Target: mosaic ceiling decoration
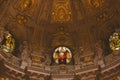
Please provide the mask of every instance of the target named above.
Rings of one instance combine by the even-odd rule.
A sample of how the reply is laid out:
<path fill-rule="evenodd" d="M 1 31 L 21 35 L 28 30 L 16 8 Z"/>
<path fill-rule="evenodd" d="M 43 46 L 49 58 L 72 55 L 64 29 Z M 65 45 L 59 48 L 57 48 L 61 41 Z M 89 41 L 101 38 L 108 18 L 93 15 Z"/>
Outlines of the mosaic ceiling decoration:
<path fill-rule="evenodd" d="M 52 18 L 51 22 L 53 23 L 56 22 L 60 23 L 67 22 L 71 22 L 72 20 L 72 15 L 70 5 L 70 0 L 54 0 L 52 9 L 51 20 Z"/>

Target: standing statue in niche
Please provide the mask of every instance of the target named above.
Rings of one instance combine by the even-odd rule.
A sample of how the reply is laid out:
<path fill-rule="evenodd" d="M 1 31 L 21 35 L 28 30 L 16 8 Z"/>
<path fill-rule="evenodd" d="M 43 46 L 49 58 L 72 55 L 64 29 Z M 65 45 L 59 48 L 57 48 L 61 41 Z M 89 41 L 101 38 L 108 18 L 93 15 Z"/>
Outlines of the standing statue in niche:
<path fill-rule="evenodd" d="M 30 52 L 29 47 L 27 41 L 24 41 L 22 45 L 20 47 L 21 57 L 22 63 L 21 64 L 21 68 L 23 68 L 23 70 L 26 66 L 30 66 L 31 65 Z"/>
<path fill-rule="evenodd" d="M 75 51 L 74 59 L 74 63 L 77 65 L 81 64 L 80 63 L 80 55 L 82 54 L 83 48 L 81 47 Z"/>
<path fill-rule="evenodd" d="M 48 67 L 51 63 L 50 55 L 45 52 L 44 53 L 45 49 L 46 48 L 40 47 L 40 51 L 38 52 L 40 52 L 41 62 L 42 65 L 47 65 Z"/>
<path fill-rule="evenodd" d="M 45 54 L 45 59 L 46 59 L 44 63 L 46 64 L 44 65 L 50 65 L 51 64 L 51 60 L 49 55 L 47 54 Z"/>
<path fill-rule="evenodd" d="M 97 66 L 97 64 L 101 66 L 102 67 L 106 66 L 105 65 L 103 59 L 103 52 L 102 45 L 100 44 L 102 44 L 100 40 L 99 42 L 95 44 L 95 52 L 96 54 L 95 55 L 94 62 Z"/>

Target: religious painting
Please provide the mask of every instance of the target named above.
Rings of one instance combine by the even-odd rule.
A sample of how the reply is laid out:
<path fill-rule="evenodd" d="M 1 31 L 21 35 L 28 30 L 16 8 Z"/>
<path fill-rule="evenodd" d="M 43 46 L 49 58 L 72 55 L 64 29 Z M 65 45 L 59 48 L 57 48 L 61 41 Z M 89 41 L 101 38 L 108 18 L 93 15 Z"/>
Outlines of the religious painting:
<path fill-rule="evenodd" d="M 113 32 L 113 36 L 112 34 L 109 39 L 110 45 L 111 50 L 115 51 L 116 50 L 120 50 L 120 34 L 116 32 L 114 34 Z"/>
<path fill-rule="evenodd" d="M 72 54 L 70 50 L 66 47 L 59 47 L 56 49 L 55 50 L 53 54 L 53 58 L 55 62 L 55 63 L 60 64 L 69 64 L 70 63 L 72 58 Z"/>
<path fill-rule="evenodd" d="M 15 41 L 13 37 L 9 32 L 5 32 L 4 34 L 4 38 L 2 42 L 1 47 L 4 52 L 13 52 L 15 48 Z"/>

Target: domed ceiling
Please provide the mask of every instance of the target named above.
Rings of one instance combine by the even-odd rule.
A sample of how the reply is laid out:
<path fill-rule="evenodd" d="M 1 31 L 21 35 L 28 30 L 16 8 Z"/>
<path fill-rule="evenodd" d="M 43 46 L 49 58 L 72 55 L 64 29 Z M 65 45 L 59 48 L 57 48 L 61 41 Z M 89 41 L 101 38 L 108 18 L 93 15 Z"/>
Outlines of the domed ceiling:
<path fill-rule="evenodd" d="M 14 35 L 16 42 L 16 46 L 18 46 L 24 41 L 28 41 L 28 43 L 33 46 L 32 47 L 36 49 L 41 49 L 39 48 L 45 49 L 49 51 L 51 51 L 57 47 L 60 46 L 66 46 L 73 50 L 77 49 L 82 46 L 83 47 L 90 47 L 94 46 L 94 44 L 100 41 L 101 41 L 103 45 L 102 45 L 106 52 L 104 53 L 108 54 L 109 52 L 109 44 L 108 46 L 109 37 L 114 31 L 115 29 L 119 27 L 120 21 L 120 13 L 119 6 L 120 2 L 119 0 L 113 1 L 115 0 L 1 0 L 0 3 L 0 22 L 1 26 L 5 27 L 5 29 L 9 31 Z"/>

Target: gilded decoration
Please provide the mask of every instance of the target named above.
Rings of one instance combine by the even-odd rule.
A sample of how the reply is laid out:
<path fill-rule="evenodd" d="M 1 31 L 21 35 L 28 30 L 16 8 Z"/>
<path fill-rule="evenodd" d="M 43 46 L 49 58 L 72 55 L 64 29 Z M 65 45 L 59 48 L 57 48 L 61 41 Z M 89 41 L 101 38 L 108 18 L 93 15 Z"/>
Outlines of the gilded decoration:
<path fill-rule="evenodd" d="M 83 7 L 85 11 L 88 15 L 94 15 L 101 10 L 102 10 L 102 9 L 105 5 L 105 1 L 107 0 L 80 0 L 82 1 L 81 5 L 83 3 L 84 7 Z M 82 7 L 83 6 L 81 6 L 81 7 Z"/>
<path fill-rule="evenodd" d="M 33 55 L 32 60 L 36 62 L 41 62 L 41 60 L 40 56 L 34 56 Z"/>
<path fill-rule="evenodd" d="M 115 15 L 115 10 L 112 10 L 107 8 L 103 10 L 103 13 L 102 11 L 99 15 L 98 13 L 96 20 L 97 18 L 97 21 L 102 22 L 109 20 Z"/>
<path fill-rule="evenodd" d="M 96 8 L 99 8 L 100 7 L 104 4 L 105 0 L 90 0 L 91 7 L 92 6 Z"/>
<path fill-rule="evenodd" d="M 54 0 L 53 5 L 52 13 L 51 18 L 52 20 L 50 21 L 55 22 L 60 22 L 60 23 L 64 22 L 68 22 L 72 21 L 71 15 L 72 16 L 70 5 L 70 0 Z"/>
<path fill-rule="evenodd" d="M 32 64 L 30 65 L 35 66 L 41 66 L 42 64 L 42 60 L 43 58 L 38 55 L 32 55 Z"/>
<path fill-rule="evenodd" d="M 34 0 L 19 0 L 21 1 L 17 1 L 15 7 L 16 8 L 18 9 L 16 10 L 22 11 L 22 12 L 27 10 L 30 9 Z"/>
<path fill-rule="evenodd" d="M 4 29 L 5 28 L 0 26 L 0 48 L 5 52 L 10 52 L 10 53 L 14 51 L 15 47 L 15 41 L 12 34 L 9 33 L 11 32 L 9 32 Z"/>
<path fill-rule="evenodd" d="M 32 2 L 31 0 L 24 0 L 22 4 L 21 3 L 21 8 L 22 10 L 26 10 L 27 9 L 31 6 Z"/>
<path fill-rule="evenodd" d="M 111 35 L 109 40 L 110 42 L 110 47 L 113 51 L 118 50 L 120 50 L 120 34 L 116 32 L 114 33 L 112 34 L 114 35 Z"/>
<path fill-rule="evenodd" d="M 27 18 L 23 15 L 18 15 L 17 14 L 16 19 L 19 24 L 23 24 L 27 22 Z"/>
<path fill-rule="evenodd" d="M 4 41 L 6 42 L 3 42 L 3 47 L 2 45 L 3 51 L 8 52 L 13 52 L 15 47 L 15 41 L 12 35 L 8 32 L 6 32 L 5 35 Z"/>
<path fill-rule="evenodd" d="M 120 27 L 120 0 L 0 0 L 0 12 L 1 10 L 0 17 L 0 80 L 120 80 L 120 29 L 118 30 Z"/>
<path fill-rule="evenodd" d="M 93 65 L 94 64 L 93 60 L 95 59 L 93 59 L 94 53 L 91 51 L 86 51 L 88 52 L 84 52 L 83 55 L 80 56 L 80 61 L 82 62 L 82 66 Z"/>

